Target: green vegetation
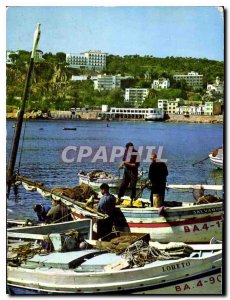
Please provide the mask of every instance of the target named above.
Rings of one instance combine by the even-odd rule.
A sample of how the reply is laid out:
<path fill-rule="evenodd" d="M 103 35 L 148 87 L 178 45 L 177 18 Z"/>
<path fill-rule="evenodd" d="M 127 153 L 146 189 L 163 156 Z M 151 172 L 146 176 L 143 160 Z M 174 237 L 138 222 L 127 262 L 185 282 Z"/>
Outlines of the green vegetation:
<path fill-rule="evenodd" d="M 122 81 L 122 89 L 116 89 L 109 91 L 102 91 L 94 90 L 93 82 L 91 80 L 83 81 L 71 81 L 71 76 L 84 74 L 91 75 L 97 75 L 98 73 L 94 71 L 81 70 L 69 68 L 66 62 L 66 57 L 65 53 L 59 52 L 55 54 L 49 53 L 45 53 L 42 59 L 35 63 L 31 84 L 30 96 L 27 107 L 29 111 L 34 110 L 48 111 L 54 109 L 67 110 L 73 107 L 81 107 L 100 108 L 102 104 L 108 104 L 109 106 L 124 107 L 124 89 L 130 87 L 135 87 L 150 88 L 150 92 L 148 97 L 142 105 L 142 107 L 157 107 L 157 99 L 170 99 L 181 98 L 193 101 L 200 101 L 206 90 L 207 82 L 214 82 L 217 75 L 222 81 L 224 78 L 224 63 L 222 62 L 205 59 L 174 57 L 158 58 L 150 56 L 128 55 L 123 57 L 111 55 L 107 57 L 107 69 L 100 73 L 129 75 L 135 78 Z M 28 65 L 30 53 L 22 50 L 17 54 L 10 54 L 14 64 L 7 65 L 7 83 L 6 87 L 7 99 L 7 110 L 9 111 L 20 106 Z M 172 79 L 174 74 L 186 74 L 192 70 L 204 75 L 204 88 L 198 91 L 193 91 L 187 87 L 185 82 L 176 82 Z M 171 83 L 171 88 L 166 90 L 155 90 L 151 89 L 151 84 L 153 80 L 163 76 L 169 78 Z"/>

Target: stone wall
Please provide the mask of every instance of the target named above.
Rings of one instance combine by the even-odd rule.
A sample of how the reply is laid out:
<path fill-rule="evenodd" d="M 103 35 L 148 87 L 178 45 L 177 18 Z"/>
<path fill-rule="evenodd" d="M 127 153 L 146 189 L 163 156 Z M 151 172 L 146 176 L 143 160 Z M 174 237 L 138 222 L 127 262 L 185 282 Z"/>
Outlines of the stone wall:
<path fill-rule="evenodd" d="M 178 122 L 195 123 L 223 123 L 223 115 L 209 116 L 193 115 L 189 115 L 189 117 L 184 117 L 186 116 L 182 115 L 171 114 L 170 113 L 168 121 L 167 119 L 166 122 Z"/>

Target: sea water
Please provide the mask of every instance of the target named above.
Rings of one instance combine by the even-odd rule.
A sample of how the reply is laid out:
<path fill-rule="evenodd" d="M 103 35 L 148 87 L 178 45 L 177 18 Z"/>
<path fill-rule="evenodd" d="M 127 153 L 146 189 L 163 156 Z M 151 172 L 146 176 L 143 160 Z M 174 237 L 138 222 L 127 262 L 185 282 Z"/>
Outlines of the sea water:
<path fill-rule="evenodd" d="M 176 123 L 135 121 L 112 121 L 108 122 L 104 121 L 38 120 L 24 122 L 16 167 L 20 174 L 33 180 L 43 182 L 48 188 L 59 187 L 72 187 L 79 184 L 79 171 L 103 170 L 121 176 L 123 171 L 117 169 L 122 159 L 118 157 L 111 161 L 111 152 L 114 147 L 124 147 L 127 142 L 132 142 L 137 150 L 143 149 L 140 167 L 139 169 L 144 171 L 143 179 L 147 178 L 150 161 L 146 156 L 148 148 L 155 147 L 153 151 L 161 154 L 161 158 L 166 160 L 169 174 L 167 178 L 167 184 L 223 184 L 223 170 L 216 169 L 207 158 L 210 152 L 223 144 L 223 124 Z M 8 203 L 7 218 L 36 218 L 31 205 L 37 203 L 50 204 L 50 199 L 44 199 L 36 192 L 29 192 L 19 185 L 19 193 L 16 199 L 12 189 Z M 166 192 L 166 200 L 195 201 L 191 191 L 170 190 Z M 15 128 L 14 127 L 15 121 L 7 121 L 7 161 L 8 163 Z M 85 158 L 79 157 L 79 151 L 81 147 L 85 149 L 92 149 L 92 154 Z M 150 191 L 146 188 L 141 196 L 149 199 Z M 65 154 L 71 154 L 71 159 L 65 162 Z M 63 128 L 77 128 L 77 130 L 63 130 Z M 216 191 L 206 191 L 206 194 L 214 194 Z M 117 189 L 113 189 L 113 193 L 117 194 Z M 204 159 L 202 163 L 194 164 Z"/>

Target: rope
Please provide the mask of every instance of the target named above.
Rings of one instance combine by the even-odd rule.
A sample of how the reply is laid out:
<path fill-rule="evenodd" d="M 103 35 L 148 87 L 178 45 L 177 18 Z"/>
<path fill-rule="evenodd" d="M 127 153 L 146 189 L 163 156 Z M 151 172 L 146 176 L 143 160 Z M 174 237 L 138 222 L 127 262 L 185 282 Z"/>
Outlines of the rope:
<path fill-rule="evenodd" d="M 20 245 L 16 248 L 11 249 L 11 253 L 15 254 L 16 256 L 12 258 L 13 263 L 19 265 L 28 259 L 32 258 L 33 256 L 37 254 L 42 255 L 47 255 L 51 252 L 51 248 L 50 250 L 45 249 L 41 246 L 34 248 L 31 242 L 28 243 L 24 245 Z"/>
<path fill-rule="evenodd" d="M 134 267 L 141 267 L 148 263 L 158 260 L 163 260 L 178 259 L 178 257 L 188 256 L 188 254 L 192 252 L 192 248 L 186 245 L 183 245 L 183 250 L 182 248 L 181 250 L 182 246 L 178 246 L 177 250 L 175 247 L 168 248 L 168 250 L 174 250 L 172 253 L 168 252 L 164 250 L 161 250 L 153 246 L 149 246 L 145 241 L 141 240 L 139 240 L 134 243 L 128 247 L 126 249 L 122 255 L 120 256 L 123 258 L 127 260 L 131 268 Z"/>
<path fill-rule="evenodd" d="M 57 223 L 62 220 L 66 218 L 67 217 L 73 213 L 71 212 L 69 213 L 66 215 L 65 215 L 58 219 L 52 222 L 53 223 Z"/>

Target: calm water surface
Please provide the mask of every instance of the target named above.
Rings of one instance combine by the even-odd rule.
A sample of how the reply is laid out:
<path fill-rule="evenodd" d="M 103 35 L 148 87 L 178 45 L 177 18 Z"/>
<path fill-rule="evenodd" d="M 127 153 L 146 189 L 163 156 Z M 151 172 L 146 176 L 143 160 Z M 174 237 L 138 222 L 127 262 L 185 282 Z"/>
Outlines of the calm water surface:
<path fill-rule="evenodd" d="M 136 149 L 140 146 L 144 146 L 143 157 L 144 159 L 146 146 L 154 146 L 159 150 L 159 146 L 163 146 L 162 158 L 167 159 L 167 164 L 169 172 L 168 179 L 168 184 L 222 184 L 223 178 L 222 170 L 217 170 L 212 166 L 208 160 L 194 166 L 192 164 L 207 157 L 209 152 L 223 144 L 223 124 L 202 124 L 150 122 L 109 122 L 109 128 L 106 121 L 35 121 L 27 121 L 20 164 L 20 174 L 35 180 L 42 181 L 47 187 L 64 186 L 73 186 L 78 185 L 78 174 L 80 170 L 88 171 L 94 169 L 101 169 L 118 175 L 119 158 L 114 162 L 103 162 L 101 158 L 95 163 L 90 163 L 100 146 L 104 146 L 107 151 L 107 157 L 110 158 L 111 150 L 111 146 L 123 146 L 130 141 L 134 143 Z M 50 203 L 49 199 L 43 200 L 39 193 L 33 192 L 26 192 L 21 186 L 19 189 L 19 198 L 15 201 L 12 191 L 8 207 L 8 218 L 35 218 L 32 208 L 33 203 Z M 62 154 L 64 149 L 69 146 L 89 146 L 93 148 L 93 154 L 87 159 L 77 162 L 78 147 L 76 152 L 68 152 L 75 158 L 73 163 L 66 163 L 62 161 Z M 191 192 L 181 192 L 170 190 L 166 194 L 166 200 L 178 200 L 193 201 L 193 197 Z M 8 161 L 14 130 L 15 121 L 7 121 L 7 161 Z M 149 162 L 143 162 L 141 165 L 144 171 L 148 171 Z M 77 131 L 67 130 L 63 130 L 64 127 L 76 127 Z M 143 192 L 144 197 L 149 197 L 149 190 Z"/>

